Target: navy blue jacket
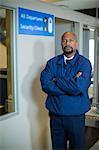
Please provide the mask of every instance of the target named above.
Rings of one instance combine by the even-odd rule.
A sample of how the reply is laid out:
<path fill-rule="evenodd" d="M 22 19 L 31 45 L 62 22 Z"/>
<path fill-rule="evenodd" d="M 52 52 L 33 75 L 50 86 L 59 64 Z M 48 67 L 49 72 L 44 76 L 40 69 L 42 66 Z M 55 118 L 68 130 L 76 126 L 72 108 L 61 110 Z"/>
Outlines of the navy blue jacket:
<path fill-rule="evenodd" d="M 88 89 L 90 85 L 91 81 L 91 73 L 92 69 L 90 61 L 86 58 L 78 53 L 78 51 L 76 51 L 76 53 L 72 60 L 70 60 L 65 66 L 64 62 L 64 58 L 63 54 L 61 55 L 59 55 L 49 60 L 45 68 L 41 73 L 41 77 L 40 77 L 42 89 L 44 92 L 48 94 L 46 102 L 46 108 L 52 113 L 58 115 L 78 115 L 83 114 L 89 110 L 90 108 L 90 102 L 88 94 Z M 80 77 L 76 77 L 76 76 L 78 72 L 82 72 L 82 74 Z"/>

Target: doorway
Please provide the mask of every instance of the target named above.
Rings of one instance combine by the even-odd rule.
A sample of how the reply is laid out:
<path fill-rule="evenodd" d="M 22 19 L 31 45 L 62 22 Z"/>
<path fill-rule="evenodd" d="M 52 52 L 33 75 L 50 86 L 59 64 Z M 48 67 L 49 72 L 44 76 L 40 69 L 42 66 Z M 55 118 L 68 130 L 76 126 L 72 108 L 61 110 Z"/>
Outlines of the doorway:
<path fill-rule="evenodd" d="M 64 32 L 69 31 L 75 32 L 75 22 L 63 19 L 59 18 L 56 17 L 55 20 L 55 55 L 58 55 L 62 53 L 61 44 L 61 37 Z"/>

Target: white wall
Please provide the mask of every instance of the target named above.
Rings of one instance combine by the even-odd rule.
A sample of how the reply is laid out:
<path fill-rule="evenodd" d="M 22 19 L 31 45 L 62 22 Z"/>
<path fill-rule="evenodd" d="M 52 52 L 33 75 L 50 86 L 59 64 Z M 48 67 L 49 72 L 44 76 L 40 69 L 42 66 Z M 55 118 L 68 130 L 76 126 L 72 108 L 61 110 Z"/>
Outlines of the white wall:
<path fill-rule="evenodd" d="M 50 57 L 54 56 L 55 50 L 55 41 L 54 37 L 46 37 L 25 35 L 21 35 L 17 34 L 17 59 L 18 89 L 18 95 L 19 113 L 16 115 L 1 121 L 0 124 L 0 138 L 1 142 L 0 143 L 1 145 L 0 150 L 36 150 L 47 149 L 51 150 L 51 144 L 49 132 L 49 120 L 47 112 L 44 105 L 46 95 L 42 92 L 39 79 L 42 68 L 45 63 Z M 27 0 L 19 1 L 15 0 L 2 0 L 4 1 L 0 1 L 0 4 L 7 6 L 16 8 L 20 6 L 25 8 L 32 9 L 42 12 L 53 14 L 57 17 L 74 21 L 82 22 L 82 20 L 89 23 L 90 24 L 94 24 L 94 25 L 98 24 L 99 21 L 95 19 L 92 17 L 88 17 L 84 15 L 79 15 L 79 13 L 68 10 L 62 9 L 58 7 L 37 2 L 30 2 Z"/>
<path fill-rule="evenodd" d="M 39 76 L 43 66 L 46 61 L 53 55 L 54 55 L 54 39 L 49 37 L 38 37 L 18 35 L 17 57 L 18 65 L 17 69 L 18 73 L 18 95 L 19 110 L 19 114 L 1 122 L 2 128 L 2 135 L 3 140 L 2 147 L 3 150 L 28 150 L 33 148 L 34 149 L 43 149 L 48 148 L 48 131 L 49 133 L 48 124 L 48 120 L 47 111 L 45 110 L 44 103 L 46 96 L 42 91 L 40 85 Z"/>

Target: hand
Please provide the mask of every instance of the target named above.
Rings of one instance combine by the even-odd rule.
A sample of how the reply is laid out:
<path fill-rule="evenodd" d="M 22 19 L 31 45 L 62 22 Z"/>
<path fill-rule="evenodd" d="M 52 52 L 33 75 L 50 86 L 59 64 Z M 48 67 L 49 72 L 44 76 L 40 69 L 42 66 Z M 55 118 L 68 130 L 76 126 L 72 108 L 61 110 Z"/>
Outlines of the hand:
<path fill-rule="evenodd" d="M 76 74 L 77 75 L 75 76 L 79 78 L 82 74 L 82 72 L 79 72 Z"/>

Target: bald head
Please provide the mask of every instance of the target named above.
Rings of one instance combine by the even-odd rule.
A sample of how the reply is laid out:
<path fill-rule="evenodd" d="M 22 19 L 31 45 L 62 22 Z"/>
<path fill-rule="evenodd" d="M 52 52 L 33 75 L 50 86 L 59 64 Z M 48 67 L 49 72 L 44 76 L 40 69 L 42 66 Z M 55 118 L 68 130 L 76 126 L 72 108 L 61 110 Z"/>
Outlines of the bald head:
<path fill-rule="evenodd" d="M 61 40 L 62 39 L 63 41 L 64 36 L 70 37 L 76 41 L 77 41 L 77 35 L 73 32 L 67 32 L 63 33 Z"/>
<path fill-rule="evenodd" d="M 64 53 L 64 55 L 69 56 L 70 56 L 74 55 L 75 51 L 77 48 L 78 42 L 77 41 L 77 37 L 75 33 L 73 32 L 67 32 L 63 33 L 61 40 L 62 49 Z"/>

